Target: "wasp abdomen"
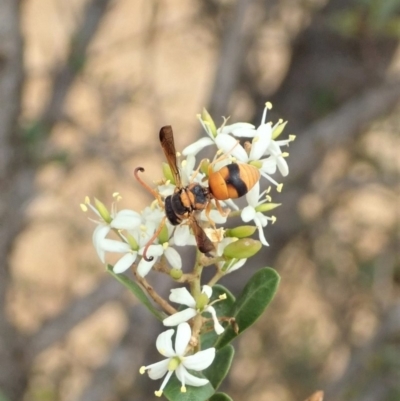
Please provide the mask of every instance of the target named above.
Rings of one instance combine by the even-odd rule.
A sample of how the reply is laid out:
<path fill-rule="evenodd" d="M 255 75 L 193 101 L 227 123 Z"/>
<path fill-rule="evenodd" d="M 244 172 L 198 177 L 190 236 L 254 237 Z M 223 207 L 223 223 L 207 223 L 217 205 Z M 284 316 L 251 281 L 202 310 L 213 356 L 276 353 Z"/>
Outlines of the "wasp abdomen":
<path fill-rule="evenodd" d="M 260 177 L 259 171 L 256 167 L 246 164 L 232 163 L 209 175 L 209 185 L 212 195 L 219 200 L 224 200 L 232 198 L 238 198 L 246 194 L 258 181 Z"/>

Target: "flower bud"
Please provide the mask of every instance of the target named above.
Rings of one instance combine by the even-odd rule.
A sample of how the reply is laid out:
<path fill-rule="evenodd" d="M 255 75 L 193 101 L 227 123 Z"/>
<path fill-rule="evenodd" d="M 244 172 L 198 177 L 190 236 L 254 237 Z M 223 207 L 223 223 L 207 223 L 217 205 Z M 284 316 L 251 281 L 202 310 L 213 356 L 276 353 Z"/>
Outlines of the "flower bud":
<path fill-rule="evenodd" d="M 205 108 L 204 107 L 201 116 L 201 118 L 206 125 L 210 128 L 210 132 L 212 133 L 213 137 L 216 137 L 217 135 L 217 129 L 215 124 L 211 116 Z"/>
<path fill-rule="evenodd" d="M 225 236 L 228 237 L 241 238 L 245 238 L 250 236 L 253 235 L 257 228 L 254 226 L 248 225 L 245 225 L 230 229 L 229 229 L 225 231 Z"/>
<path fill-rule="evenodd" d="M 159 243 L 162 244 L 166 243 L 169 239 L 169 235 L 167 226 L 168 225 L 164 224 L 159 235 L 158 234 Z"/>
<path fill-rule="evenodd" d="M 210 161 L 207 159 L 206 159 L 202 160 L 202 161 L 200 169 L 200 172 L 207 175 L 208 173 L 208 168 L 210 164 Z"/>
<path fill-rule="evenodd" d="M 163 174 L 166 179 L 167 180 L 174 184 L 176 184 L 170 167 L 168 163 L 163 162 L 162 164 L 162 168 Z"/>
<path fill-rule="evenodd" d="M 253 160 L 248 163 L 248 164 L 253 166 L 259 169 L 263 166 L 263 162 L 259 160 Z"/>
<path fill-rule="evenodd" d="M 179 280 L 182 276 L 183 273 L 181 269 L 178 269 L 174 268 L 170 270 L 170 277 L 175 280 Z"/>
<path fill-rule="evenodd" d="M 201 311 L 206 307 L 209 302 L 209 298 L 208 297 L 205 293 L 201 293 L 200 295 L 196 297 L 196 309 Z"/>
<path fill-rule="evenodd" d="M 273 128 L 272 133 L 272 139 L 274 140 L 280 136 L 280 135 L 283 131 L 287 123 L 287 121 L 286 121 L 279 124 L 278 124 Z"/>
<path fill-rule="evenodd" d="M 255 209 L 257 212 L 261 212 L 261 213 L 270 211 L 280 206 L 282 204 L 278 203 L 263 203 L 263 204 L 256 206 Z"/>
<path fill-rule="evenodd" d="M 131 246 L 132 250 L 136 250 L 135 251 L 139 250 L 139 246 L 135 239 L 132 235 L 128 233 L 126 236 L 126 240 L 127 240 L 129 245 Z"/>
<path fill-rule="evenodd" d="M 107 224 L 110 224 L 112 220 L 112 218 L 109 212 L 104 204 L 96 198 L 95 199 L 95 206 L 100 215 Z"/>
<path fill-rule="evenodd" d="M 243 238 L 228 245 L 224 248 L 223 255 L 229 258 L 244 259 L 248 258 L 255 255 L 261 248 L 262 245 L 260 241 L 249 238 Z"/>

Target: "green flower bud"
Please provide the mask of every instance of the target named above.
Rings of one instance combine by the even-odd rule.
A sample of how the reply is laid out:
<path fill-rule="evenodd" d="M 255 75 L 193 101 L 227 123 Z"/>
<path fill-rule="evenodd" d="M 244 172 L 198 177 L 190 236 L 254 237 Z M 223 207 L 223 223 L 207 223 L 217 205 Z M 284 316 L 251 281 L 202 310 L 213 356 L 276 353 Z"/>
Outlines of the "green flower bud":
<path fill-rule="evenodd" d="M 163 174 L 167 181 L 168 179 L 172 184 L 176 184 L 170 167 L 168 163 L 163 162 L 162 164 L 162 168 Z"/>
<path fill-rule="evenodd" d="M 213 136 L 216 137 L 217 135 L 217 129 L 215 124 L 211 116 L 205 108 L 204 107 L 201 116 L 201 118 L 206 125 L 208 125 Z"/>
<path fill-rule="evenodd" d="M 175 280 L 179 280 L 182 276 L 183 273 L 181 269 L 178 269 L 174 268 L 170 270 L 170 277 Z"/>
<path fill-rule="evenodd" d="M 252 160 L 254 161 L 250 161 L 249 164 L 250 165 L 252 165 L 259 169 L 262 167 L 263 163 L 259 160 Z"/>
<path fill-rule="evenodd" d="M 201 311 L 207 306 L 209 302 L 209 298 L 208 297 L 205 293 L 201 293 L 197 298 L 196 296 L 196 309 Z"/>
<path fill-rule="evenodd" d="M 250 236 L 253 235 L 257 228 L 255 226 L 247 225 L 243 225 L 245 226 L 241 226 L 234 228 L 225 230 L 225 236 L 228 237 L 241 238 L 245 238 Z"/>
<path fill-rule="evenodd" d="M 230 244 L 226 246 L 223 252 L 223 255 L 229 258 L 244 259 L 253 256 L 261 249 L 262 245 L 260 241 L 249 238 L 243 238 Z"/>
<path fill-rule="evenodd" d="M 278 203 L 264 203 L 260 205 L 255 207 L 255 210 L 261 213 L 270 211 L 280 206 L 282 204 Z"/>
<path fill-rule="evenodd" d="M 138 251 L 139 250 L 139 246 L 135 239 L 132 235 L 128 233 L 126 236 L 126 238 L 128 242 L 129 245 L 131 246 L 132 250 Z"/>
<path fill-rule="evenodd" d="M 281 136 L 280 135 L 283 131 L 288 121 L 285 121 L 280 124 L 276 125 L 274 129 L 272 131 L 272 138 L 274 141 L 277 137 Z"/>
<path fill-rule="evenodd" d="M 158 237 L 160 244 L 164 244 L 164 243 L 168 242 L 169 238 L 168 229 L 166 225 L 164 224 L 160 233 L 158 236 Z"/>
<path fill-rule="evenodd" d="M 202 173 L 208 175 L 208 170 L 210 163 L 211 162 L 207 159 L 204 159 L 201 164 L 200 171 Z"/>
<path fill-rule="evenodd" d="M 100 214 L 100 215 L 107 224 L 110 224 L 112 220 L 112 218 L 109 212 L 104 204 L 96 198 L 95 199 L 95 206 L 98 211 Z"/>

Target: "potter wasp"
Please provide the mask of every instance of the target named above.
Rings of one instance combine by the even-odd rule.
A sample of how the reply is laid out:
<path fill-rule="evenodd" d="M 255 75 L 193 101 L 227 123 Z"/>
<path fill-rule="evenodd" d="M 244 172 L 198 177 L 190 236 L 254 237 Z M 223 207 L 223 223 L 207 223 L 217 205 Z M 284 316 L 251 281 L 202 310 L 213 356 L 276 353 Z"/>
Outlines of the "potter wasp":
<path fill-rule="evenodd" d="M 234 163 L 229 164 L 214 172 L 213 165 L 225 158 L 226 154 L 210 163 L 208 169 L 208 186 L 193 182 L 186 186 L 183 185 L 178 167 L 172 127 L 166 125 L 160 129 L 159 139 L 176 185 L 174 193 L 166 197 L 163 204 L 165 211 L 165 216 L 158 229 L 148 243 L 143 253 L 143 257 L 148 261 L 153 259 L 146 256 L 147 249 L 159 235 L 167 218 L 174 227 L 183 223 L 189 225 L 195 237 L 198 249 L 203 253 L 208 254 L 216 249 L 196 219 L 195 212 L 205 210 L 210 223 L 209 215 L 212 204 L 210 200 L 214 199 L 217 208 L 223 216 L 224 212 L 218 202 L 232 198 L 238 198 L 246 194 L 259 180 L 260 174 L 257 168 L 251 165 Z M 135 171 L 135 178 L 156 197 L 161 205 L 160 195 L 148 187 L 138 176 L 138 171 L 143 172 L 144 168 L 138 167 Z M 196 176 L 200 168 L 191 177 Z"/>

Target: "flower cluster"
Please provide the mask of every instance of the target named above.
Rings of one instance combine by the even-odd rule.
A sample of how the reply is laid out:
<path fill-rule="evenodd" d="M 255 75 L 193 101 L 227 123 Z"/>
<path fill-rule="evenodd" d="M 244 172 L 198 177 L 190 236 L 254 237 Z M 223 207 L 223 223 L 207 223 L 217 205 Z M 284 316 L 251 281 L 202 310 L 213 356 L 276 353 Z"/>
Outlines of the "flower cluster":
<path fill-rule="evenodd" d="M 170 315 L 162 320 L 167 327 L 176 326 L 175 348 L 171 345 L 174 329 L 169 329 L 158 336 L 156 347 L 167 359 L 140 369 L 143 374 L 147 370 L 151 379 L 158 379 L 166 375 L 160 389 L 156 393 L 159 397 L 174 372 L 182 384 L 181 391 L 186 391 L 186 385 L 203 386 L 209 380 L 190 374 L 187 369 L 200 371 L 212 364 L 216 349 L 199 350 L 200 338 L 209 322 L 213 323 L 215 334 L 220 335 L 225 331 L 220 322 L 225 320 L 217 312 L 213 305 L 227 297 L 222 296 L 211 302 L 213 285 L 224 275 L 232 272 L 243 266 L 249 258 L 259 251 L 262 245 L 269 246 L 263 231 L 269 221 L 274 223 L 276 217 L 265 215 L 280 204 L 272 203 L 270 187 L 261 190 L 265 178 L 279 193 L 282 189 L 282 184 L 272 177 L 277 171 L 283 176 L 288 175 L 287 152 L 282 151 L 294 138 L 278 140 L 286 125 L 281 119 L 274 125 L 267 121 L 267 112 L 272 106 L 267 102 L 259 127 L 246 123 L 227 124 L 227 118 L 218 129 L 206 110 L 198 118 L 207 136 L 187 146 L 181 153 L 175 152 L 171 127 L 168 135 L 167 145 L 161 141 L 169 163 L 163 166 L 164 177 L 151 189 L 136 174 L 144 168 L 137 168 L 134 175 L 142 185 L 155 196 L 155 200 L 140 212 L 126 209 L 117 211 L 117 203 L 122 199 L 118 193 L 113 194 L 114 200 L 110 210 L 96 198 L 92 204 L 88 197 L 81 205 L 82 211 L 93 211 L 97 219 L 90 219 L 97 224 L 93 234 L 93 243 L 100 260 L 105 263 L 107 253 L 116 253 L 122 255 L 113 266 L 113 273 L 120 274 L 133 267 L 137 280 L 144 285 L 146 276 L 155 265 L 158 272 L 166 273 L 175 280 L 184 283 L 190 283 L 190 292 L 184 287 L 171 290 L 170 301 L 188 307 L 179 311 L 150 291 L 148 295 Z M 246 204 L 241 207 L 229 197 L 219 197 L 212 193 L 211 173 L 221 171 L 225 166 L 225 186 L 232 185 L 238 194 L 232 198 L 244 197 Z M 197 245 L 198 249 L 195 267 L 192 272 L 185 268 L 177 248 L 189 245 Z M 215 156 L 212 162 L 204 160 L 197 163 L 196 158 L 201 149 L 214 146 Z M 207 285 L 201 286 L 201 273 L 203 268 L 216 265 L 216 273 Z M 257 174 L 251 184 L 246 186 L 248 178 L 240 176 L 240 165 L 248 165 Z M 234 228 L 216 227 L 225 224 L 230 217 L 240 217 L 244 224 Z M 178 213 L 171 199 L 178 194 L 186 212 Z M 190 196 L 198 196 L 203 200 L 202 209 L 187 205 L 197 203 Z M 202 241 L 207 243 L 203 250 L 198 243 Z M 258 239 L 249 238 L 257 231 Z M 243 144 L 236 138 L 244 138 Z M 174 214 L 171 220 L 171 209 Z"/>

